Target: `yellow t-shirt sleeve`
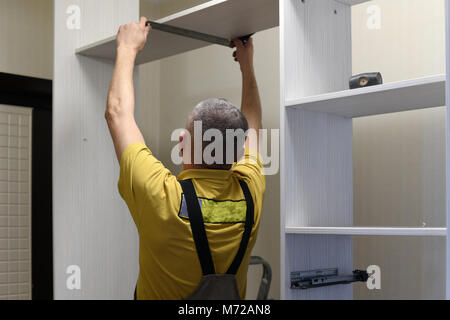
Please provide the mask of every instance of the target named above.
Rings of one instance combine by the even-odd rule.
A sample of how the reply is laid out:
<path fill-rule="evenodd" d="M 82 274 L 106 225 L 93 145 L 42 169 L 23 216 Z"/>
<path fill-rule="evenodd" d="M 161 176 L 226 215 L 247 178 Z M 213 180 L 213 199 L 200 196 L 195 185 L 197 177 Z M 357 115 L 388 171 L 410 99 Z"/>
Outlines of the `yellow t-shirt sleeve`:
<path fill-rule="evenodd" d="M 233 165 L 232 169 L 237 176 L 241 179 L 245 180 L 249 186 L 250 190 L 254 190 L 256 196 L 263 196 L 265 192 L 266 188 L 266 182 L 265 177 L 263 172 L 264 168 L 259 153 L 247 148 L 245 151 L 244 157 L 238 162 Z"/>
<path fill-rule="evenodd" d="M 151 212 L 153 207 L 158 205 L 153 202 L 158 201 L 165 192 L 166 181 L 171 178 L 176 180 L 160 161 L 155 158 L 145 144 L 141 143 L 134 143 L 125 150 L 121 158 L 120 165 L 120 176 L 118 184 L 119 193 L 125 201 L 137 227 L 139 230 L 143 212 Z"/>

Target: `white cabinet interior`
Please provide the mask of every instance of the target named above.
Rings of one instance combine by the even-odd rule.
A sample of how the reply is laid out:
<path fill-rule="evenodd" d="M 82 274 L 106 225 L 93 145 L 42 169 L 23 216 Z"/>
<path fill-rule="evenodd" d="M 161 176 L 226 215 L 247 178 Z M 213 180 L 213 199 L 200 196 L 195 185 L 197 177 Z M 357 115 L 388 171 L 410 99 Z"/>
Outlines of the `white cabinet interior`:
<path fill-rule="evenodd" d="M 348 90 L 348 80 L 352 73 L 352 44 L 350 27 L 351 17 L 351 8 L 335 1 L 308 1 L 286 0 L 280 2 L 281 90 L 281 223 L 282 227 L 281 250 L 281 290 L 283 299 L 344 299 L 376 297 L 407 298 L 426 298 L 426 293 L 430 297 L 445 298 L 445 288 L 441 285 L 445 272 L 445 249 L 442 245 L 448 233 L 445 222 L 445 211 L 440 212 L 440 219 L 431 219 L 424 211 L 420 224 L 417 216 L 411 216 L 412 221 L 397 220 L 386 216 L 395 212 L 380 213 L 380 218 L 369 219 L 366 214 L 361 218 L 355 215 L 355 209 L 361 215 L 361 208 L 353 205 L 362 203 L 354 197 L 362 194 L 359 189 L 354 190 L 355 170 L 359 175 L 362 157 L 357 154 L 358 163 L 354 163 L 354 143 L 360 142 L 353 135 L 352 118 L 417 109 L 445 106 L 446 76 L 438 74 L 422 78 L 404 80 L 364 89 Z M 334 286 L 308 290 L 290 290 L 290 272 L 339 267 L 340 273 L 349 274 L 355 269 L 363 269 L 378 261 L 389 279 L 400 278 L 382 294 L 369 295 L 361 289 L 361 285 Z M 427 256 L 432 263 L 402 274 L 401 262 L 394 253 L 401 250 L 405 253 L 413 253 L 421 262 Z M 430 287 L 421 291 L 417 284 L 426 281 L 427 268 L 432 269 L 435 263 L 439 264 L 438 272 L 430 282 Z M 442 150 L 442 135 L 431 151 Z M 406 134 L 410 131 L 404 130 L 396 135 L 412 142 Z M 406 158 L 402 158 L 405 166 L 411 166 Z M 429 179 L 424 179 L 422 186 L 426 188 Z M 361 126 L 365 122 L 358 119 L 355 123 Z M 377 246 L 377 239 L 387 247 Z M 408 281 L 416 281 L 416 285 L 408 285 Z M 358 143 L 358 153 L 363 150 Z M 439 161 L 441 153 L 435 152 Z M 397 291 L 392 290 L 397 284 Z"/>

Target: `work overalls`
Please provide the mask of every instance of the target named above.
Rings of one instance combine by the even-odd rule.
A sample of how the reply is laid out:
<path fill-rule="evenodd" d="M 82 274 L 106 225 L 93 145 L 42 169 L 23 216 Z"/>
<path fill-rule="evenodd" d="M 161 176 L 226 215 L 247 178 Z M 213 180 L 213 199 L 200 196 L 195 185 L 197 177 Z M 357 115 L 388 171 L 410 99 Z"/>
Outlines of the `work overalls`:
<path fill-rule="evenodd" d="M 254 207 L 253 200 L 247 185 L 244 181 L 239 181 L 244 194 L 247 206 L 246 217 L 243 236 L 237 253 L 233 261 L 226 274 L 216 274 L 208 242 L 202 214 L 198 199 L 193 184 L 191 180 L 185 180 L 180 182 L 182 187 L 186 202 L 193 236 L 203 273 L 203 277 L 198 287 L 186 300 L 241 300 L 238 288 L 236 276 L 237 272 L 246 252 L 254 222 Z"/>
<path fill-rule="evenodd" d="M 239 181 L 241 187 L 245 197 L 247 207 L 246 212 L 246 217 L 243 236 L 237 253 L 226 274 L 216 274 L 208 242 L 202 214 L 197 195 L 192 180 L 180 181 L 186 202 L 192 232 L 194 241 L 201 266 L 203 275 L 201 282 L 194 292 L 186 300 L 240 300 L 241 298 L 239 293 L 236 275 L 244 257 L 246 252 L 254 223 L 254 205 L 252 197 L 247 184 L 243 181 Z"/>

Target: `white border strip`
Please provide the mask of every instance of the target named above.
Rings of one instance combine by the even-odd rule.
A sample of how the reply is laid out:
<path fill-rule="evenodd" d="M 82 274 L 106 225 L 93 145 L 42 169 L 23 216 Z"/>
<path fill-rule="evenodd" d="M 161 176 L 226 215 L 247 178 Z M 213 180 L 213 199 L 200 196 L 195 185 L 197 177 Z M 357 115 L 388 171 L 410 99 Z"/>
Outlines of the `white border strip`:
<path fill-rule="evenodd" d="M 449 101 L 450 93 L 450 26 L 450 0 L 445 0 L 446 22 L 446 30 L 445 34 L 446 42 L 446 74 L 447 78 L 446 87 L 446 152 L 446 203 L 447 225 L 448 225 L 450 217 L 450 99 Z M 450 235 L 447 231 L 446 261 L 446 296 L 447 300 L 450 300 Z"/>

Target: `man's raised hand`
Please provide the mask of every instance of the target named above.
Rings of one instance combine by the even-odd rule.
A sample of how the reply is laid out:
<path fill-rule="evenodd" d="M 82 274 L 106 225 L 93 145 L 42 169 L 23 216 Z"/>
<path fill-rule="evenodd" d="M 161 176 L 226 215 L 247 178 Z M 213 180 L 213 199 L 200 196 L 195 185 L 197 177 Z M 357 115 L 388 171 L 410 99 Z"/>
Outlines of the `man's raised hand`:
<path fill-rule="evenodd" d="M 240 66 L 242 72 L 251 71 L 253 70 L 253 59 L 254 55 L 253 38 L 249 38 L 247 42 L 245 44 L 239 39 L 235 39 L 233 42 L 234 46 L 236 50 L 233 54 L 235 61 L 239 62 Z"/>
<path fill-rule="evenodd" d="M 136 53 L 140 52 L 144 47 L 146 43 L 148 35 L 151 29 L 151 26 L 146 26 L 147 18 L 142 17 L 139 23 L 132 23 L 120 26 L 117 38 L 117 44 L 118 48 L 123 48 L 130 49 Z"/>

